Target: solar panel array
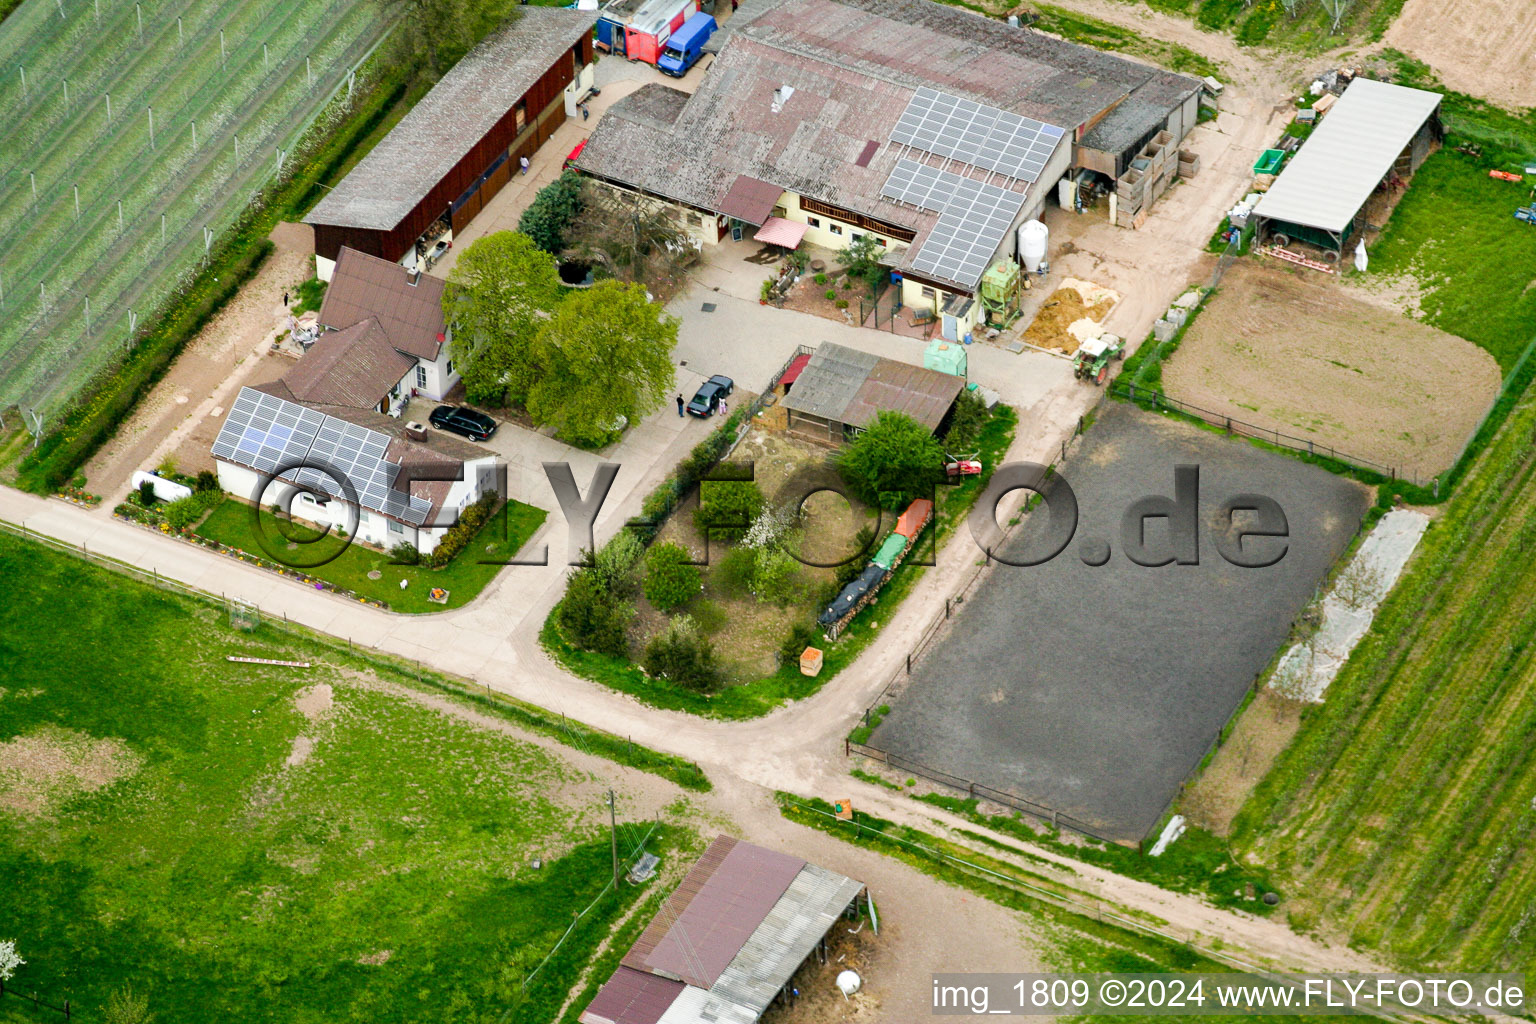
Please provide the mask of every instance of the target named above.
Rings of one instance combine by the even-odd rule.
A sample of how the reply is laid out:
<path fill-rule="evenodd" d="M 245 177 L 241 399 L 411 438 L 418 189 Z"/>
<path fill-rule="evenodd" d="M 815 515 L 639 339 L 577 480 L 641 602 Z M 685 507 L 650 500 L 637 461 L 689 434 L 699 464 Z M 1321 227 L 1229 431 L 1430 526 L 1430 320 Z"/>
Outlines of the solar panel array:
<path fill-rule="evenodd" d="M 294 465 L 306 454 L 325 416 L 321 413 L 248 388 L 242 388 L 212 448 L 214 455 L 270 474 L 281 465 Z"/>
<path fill-rule="evenodd" d="M 958 176 L 948 173 L 910 159 L 903 158 L 897 162 L 881 191 L 882 197 L 905 203 L 930 211 L 941 211 L 945 208 L 953 182 Z"/>
<path fill-rule="evenodd" d="M 1023 205 L 1025 195 L 967 179 L 960 179 L 955 191 L 912 263 L 915 271 L 955 282 L 970 283 L 980 278 Z"/>
<path fill-rule="evenodd" d="M 432 503 L 392 488 L 400 467 L 384 458 L 391 439 L 386 435 L 246 387 L 242 389 L 212 448 L 213 455 L 269 474 L 284 466 L 283 478 L 338 498 L 349 499 L 355 495 L 344 494 L 337 473 L 349 480 L 360 506 L 421 526 L 427 523 Z"/>
<path fill-rule="evenodd" d="M 1022 206 L 1026 195 L 906 159 L 899 160 L 881 191 L 883 197 L 941 213 L 912 262 L 913 271 L 964 284 L 973 284 L 984 272 Z"/>
<path fill-rule="evenodd" d="M 1062 128 L 927 87 L 918 88 L 892 132 L 892 141 L 1028 182 L 1036 181 L 1065 132 Z"/>

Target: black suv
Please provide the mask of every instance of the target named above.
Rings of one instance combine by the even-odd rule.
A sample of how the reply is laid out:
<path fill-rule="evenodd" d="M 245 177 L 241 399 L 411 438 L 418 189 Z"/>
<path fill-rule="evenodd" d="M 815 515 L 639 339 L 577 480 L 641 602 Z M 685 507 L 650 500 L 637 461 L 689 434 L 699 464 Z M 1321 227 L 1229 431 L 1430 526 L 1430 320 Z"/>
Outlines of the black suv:
<path fill-rule="evenodd" d="M 496 432 L 497 424 L 491 417 L 468 408 L 443 405 L 437 407 L 430 415 L 429 420 L 431 424 L 439 429 L 455 433 L 475 441 L 486 441 Z"/>

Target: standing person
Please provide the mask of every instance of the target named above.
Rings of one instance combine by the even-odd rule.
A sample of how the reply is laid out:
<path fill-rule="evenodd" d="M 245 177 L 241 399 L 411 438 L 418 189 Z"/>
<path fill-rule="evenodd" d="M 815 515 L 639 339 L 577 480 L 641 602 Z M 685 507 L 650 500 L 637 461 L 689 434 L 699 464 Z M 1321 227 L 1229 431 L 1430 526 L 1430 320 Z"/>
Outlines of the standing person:
<path fill-rule="evenodd" d="M 719 402 L 719 413 L 725 416 L 728 412 L 728 402 L 723 396 Z"/>
<path fill-rule="evenodd" d="M 283 294 L 283 304 L 285 308 L 289 306 L 289 294 L 286 290 Z"/>
<path fill-rule="evenodd" d="M 579 105 L 583 120 L 584 121 L 588 120 L 590 112 L 587 104 L 584 102 Z"/>
<path fill-rule="evenodd" d="M 684 417 L 684 407 L 685 403 L 682 394 L 677 394 L 675 401 L 676 401 L 677 413 L 679 417 Z"/>
<path fill-rule="evenodd" d="M 528 156 L 522 156 L 520 159 L 520 173 L 526 175 L 530 166 L 530 162 Z"/>

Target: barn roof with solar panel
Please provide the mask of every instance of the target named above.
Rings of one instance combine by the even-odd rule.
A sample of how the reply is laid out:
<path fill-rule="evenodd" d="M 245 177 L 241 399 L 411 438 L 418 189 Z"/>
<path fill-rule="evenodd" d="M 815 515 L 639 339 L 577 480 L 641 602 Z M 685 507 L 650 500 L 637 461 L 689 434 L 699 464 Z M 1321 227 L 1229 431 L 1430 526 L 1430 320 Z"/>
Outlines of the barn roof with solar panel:
<path fill-rule="evenodd" d="M 756 226 L 777 216 L 773 194 L 795 196 L 801 211 L 854 224 L 877 235 L 898 270 L 951 291 L 973 292 L 1019 221 L 1035 214 L 1057 180 L 1074 164 L 1079 143 L 1101 122 L 1113 122 L 1114 145 L 1141 146 L 1140 135 L 1161 131 L 1171 114 L 1199 97 L 1199 81 L 925 0 L 745 0 L 710 45 L 719 53 L 692 97 L 653 83 L 616 102 L 595 129 L 575 164 L 585 174 Z M 744 181 L 768 198 L 745 204 Z"/>
<path fill-rule="evenodd" d="M 212 446 L 213 458 L 300 486 L 312 493 L 347 502 L 417 528 L 432 524 L 447 488 L 441 483 L 413 485 L 409 493 L 395 485 L 405 461 L 459 461 L 458 454 L 409 444 L 390 431 L 388 416 L 370 417 L 366 411 L 304 405 L 270 392 L 282 389 L 280 382 L 266 390 L 250 386 L 242 387 Z M 480 451 L 460 445 L 463 454 L 480 457 Z M 370 425 L 353 421 L 369 418 Z"/>

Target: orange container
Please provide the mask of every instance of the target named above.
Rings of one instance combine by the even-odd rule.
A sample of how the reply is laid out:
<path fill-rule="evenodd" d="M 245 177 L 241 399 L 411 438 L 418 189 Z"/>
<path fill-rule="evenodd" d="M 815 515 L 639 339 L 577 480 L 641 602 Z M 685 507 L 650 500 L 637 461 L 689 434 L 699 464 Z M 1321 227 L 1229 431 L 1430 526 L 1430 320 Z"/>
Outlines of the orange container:
<path fill-rule="evenodd" d="M 803 652 L 800 658 L 800 669 L 803 675 L 814 677 L 819 674 L 823 665 L 824 656 L 822 650 L 808 646 Z"/>

